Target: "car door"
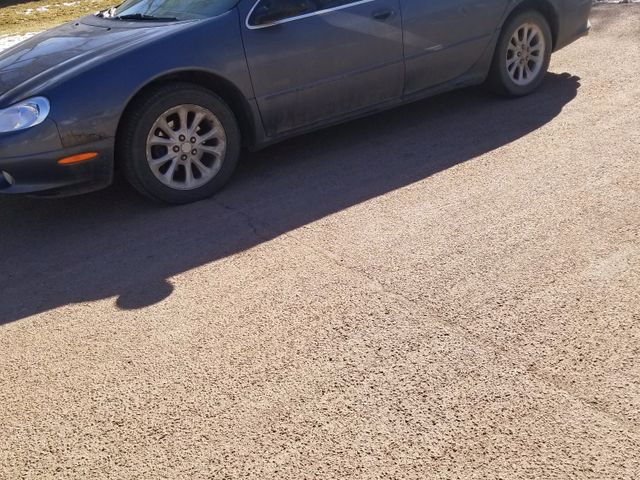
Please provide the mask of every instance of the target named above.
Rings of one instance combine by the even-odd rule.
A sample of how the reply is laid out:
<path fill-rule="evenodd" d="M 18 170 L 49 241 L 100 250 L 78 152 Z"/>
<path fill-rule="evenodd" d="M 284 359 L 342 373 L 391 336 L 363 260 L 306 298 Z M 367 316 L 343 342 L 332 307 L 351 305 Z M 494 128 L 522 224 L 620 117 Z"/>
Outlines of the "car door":
<path fill-rule="evenodd" d="M 405 91 L 408 95 L 459 77 L 468 71 L 480 58 L 487 48 L 491 45 L 510 0 L 401 0 L 404 28 L 405 57 L 407 70 Z"/>
<path fill-rule="evenodd" d="M 403 46 L 399 0 L 244 0 L 239 5 L 243 28 L 243 38 L 247 60 L 257 102 L 267 135 L 274 136 L 297 129 L 322 124 L 377 105 L 395 101 L 401 97 L 404 84 Z"/>

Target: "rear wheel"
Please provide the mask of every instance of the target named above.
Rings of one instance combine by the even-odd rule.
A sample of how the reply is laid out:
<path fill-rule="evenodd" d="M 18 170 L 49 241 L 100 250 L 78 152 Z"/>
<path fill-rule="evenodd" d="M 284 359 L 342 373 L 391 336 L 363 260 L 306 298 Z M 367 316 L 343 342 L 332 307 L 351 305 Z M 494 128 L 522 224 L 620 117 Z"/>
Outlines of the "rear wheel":
<path fill-rule="evenodd" d="M 118 154 L 126 177 L 135 188 L 146 196 L 169 203 L 189 203 L 209 197 L 222 188 L 230 178 L 237 164 L 240 150 L 240 135 L 236 120 L 232 112 L 222 99 L 206 89 L 190 84 L 171 84 L 146 92 L 131 107 L 123 122 L 118 149 Z"/>
<path fill-rule="evenodd" d="M 504 27 L 497 45 L 496 50 L 487 83 L 490 88 L 498 93 L 513 96 L 521 96 L 529 94 L 536 90 L 542 82 L 549 66 L 552 48 L 552 37 L 549 25 L 545 18 L 536 11 L 528 11 L 516 15 L 508 21 Z"/>

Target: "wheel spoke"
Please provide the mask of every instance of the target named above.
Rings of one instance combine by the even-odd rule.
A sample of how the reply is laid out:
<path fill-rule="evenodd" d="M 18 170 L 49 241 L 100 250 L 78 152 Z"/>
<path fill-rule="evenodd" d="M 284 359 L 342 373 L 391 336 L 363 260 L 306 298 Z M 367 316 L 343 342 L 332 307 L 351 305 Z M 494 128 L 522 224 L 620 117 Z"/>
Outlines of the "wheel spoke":
<path fill-rule="evenodd" d="M 178 113 L 179 120 L 180 124 L 179 127 L 179 131 L 184 132 L 186 132 L 188 127 L 187 126 L 188 112 L 187 108 L 183 106 L 183 107 L 179 108 Z"/>
<path fill-rule="evenodd" d="M 196 134 L 196 136 L 198 143 L 203 143 L 219 136 L 219 134 L 215 128 L 202 135 L 200 135 Z"/>
<path fill-rule="evenodd" d="M 215 146 L 209 146 L 203 145 L 198 148 L 205 153 L 209 153 L 217 155 L 215 156 L 220 156 L 224 148 L 225 147 L 219 146 L 221 145 Z"/>
<path fill-rule="evenodd" d="M 196 112 L 193 120 L 188 130 L 188 137 L 192 137 L 196 132 L 198 128 L 203 120 L 205 116 L 202 112 Z"/>
<path fill-rule="evenodd" d="M 172 129 L 169 125 L 166 120 L 166 118 L 161 118 L 157 123 L 157 127 L 164 133 L 169 137 L 173 139 L 177 137 L 176 132 L 176 131 Z"/>
<path fill-rule="evenodd" d="M 187 188 L 191 188 L 193 184 L 194 179 L 193 174 L 192 165 L 191 161 L 187 161 L 184 166 L 185 170 L 185 184 Z"/>
<path fill-rule="evenodd" d="M 152 168 L 159 169 L 169 161 L 172 160 L 176 159 L 176 155 L 172 152 L 170 152 L 165 155 L 161 157 L 149 160 L 149 162 Z"/>
<path fill-rule="evenodd" d="M 177 158 L 174 158 L 171 163 L 171 164 L 167 170 L 162 176 L 169 182 L 173 182 L 173 176 L 175 172 L 178 162 L 177 163 Z"/>
<path fill-rule="evenodd" d="M 526 74 L 526 78 L 529 78 L 533 76 L 533 73 L 528 64 L 528 63 L 524 66 Z"/>
<path fill-rule="evenodd" d="M 175 142 L 174 140 L 170 138 L 165 138 L 157 136 L 154 136 L 148 143 L 149 145 L 162 146 L 168 146 L 166 147 L 172 146 L 176 143 Z"/>
<path fill-rule="evenodd" d="M 201 174 L 203 176 L 210 172 L 211 169 L 203 164 L 199 158 L 194 158 L 192 161 Z"/>
<path fill-rule="evenodd" d="M 535 29 L 529 27 L 526 42 L 527 45 L 531 45 L 531 43 L 537 34 L 537 33 L 535 30 Z"/>

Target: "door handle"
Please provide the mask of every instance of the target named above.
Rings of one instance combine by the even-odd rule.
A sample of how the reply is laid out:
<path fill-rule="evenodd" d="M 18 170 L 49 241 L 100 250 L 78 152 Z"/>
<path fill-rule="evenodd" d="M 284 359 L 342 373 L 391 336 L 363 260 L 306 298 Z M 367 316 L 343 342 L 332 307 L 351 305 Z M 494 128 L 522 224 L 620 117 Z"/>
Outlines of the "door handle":
<path fill-rule="evenodd" d="M 372 15 L 374 19 L 380 21 L 384 21 L 390 18 L 394 15 L 395 12 L 390 8 L 387 8 L 375 11 L 374 11 Z"/>

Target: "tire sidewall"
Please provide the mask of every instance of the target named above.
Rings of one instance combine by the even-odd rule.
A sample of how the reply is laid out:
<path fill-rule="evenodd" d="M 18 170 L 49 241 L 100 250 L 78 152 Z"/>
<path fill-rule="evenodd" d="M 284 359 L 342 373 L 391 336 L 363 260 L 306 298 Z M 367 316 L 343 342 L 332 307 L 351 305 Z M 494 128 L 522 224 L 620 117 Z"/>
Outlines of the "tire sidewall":
<path fill-rule="evenodd" d="M 508 21 L 503 30 L 499 42 L 494 63 L 494 67 L 499 78 L 500 83 L 507 93 L 513 96 L 521 96 L 529 94 L 536 90 L 542 83 L 549 67 L 553 45 L 553 41 L 551 31 L 548 23 L 542 15 L 534 11 L 529 11 L 518 14 Z M 542 68 L 533 82 L 525 86 L 518 85 L 513 81 L 508 73 L 506 64 L 506 60 L 508 46 L 511 39 L 516 30 L 525 23 L 534 23 L 538 25 L 543 33 L 545 42 L 545 51 Z"/>
<path fill-rule="evenodd" d="M 167 93 L 152 95 L 148 97 L 138 105 L 140 115 L 132 126 L 133 130 L 128 147 L 128 156 L 129 170 L 135 177 L 132 182 L 139 185 L 148 195 L 166 202 L 179 204 L 192 202 L 210 197 L 224 186 L 228 181 L 236 168 L 239 158 L 241 145 L 239 129 L 234 115 L 228 106 L 216 95 L 204 89 L 193 87 L 180 87 Z M 224 128 L 227 142 L 225 155 L 221 169 L 211 181 L 204 185 L 192 190 L 181 190 L 173 189 L 162 183 L 154 174 L 147 160 L 146 147 L 147 139 L 153 125 L 160 116 L 168 110 L 179 105 L 187 104 L 198 105 L 211 111 L 219 120 Z"/>

